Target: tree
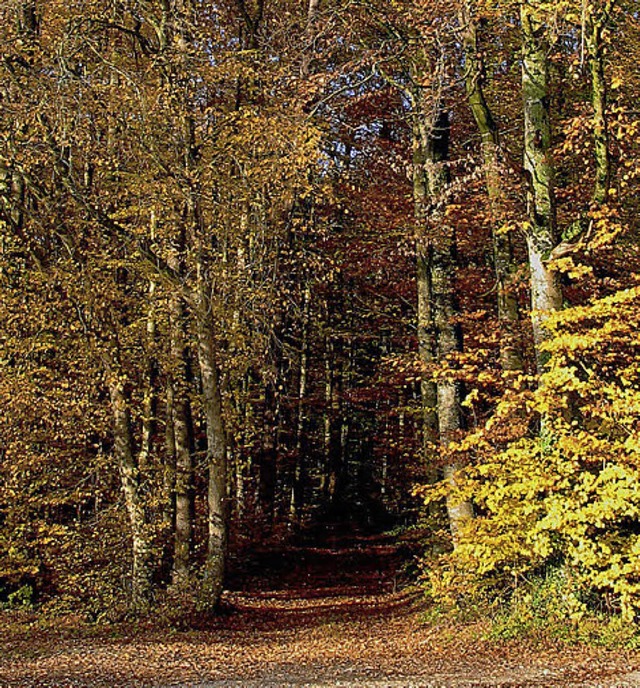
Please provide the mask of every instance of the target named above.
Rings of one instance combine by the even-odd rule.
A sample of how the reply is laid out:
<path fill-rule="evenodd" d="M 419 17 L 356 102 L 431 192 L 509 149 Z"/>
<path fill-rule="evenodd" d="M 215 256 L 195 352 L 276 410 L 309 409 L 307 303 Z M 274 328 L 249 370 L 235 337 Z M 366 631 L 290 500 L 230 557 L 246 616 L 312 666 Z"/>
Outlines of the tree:
<path fill-rule="evenodd" d="M 511 237 L 505 228 L 507 218 L 504 183 L 501 176 L 504 172 L 504 165 L 501 161 L 501 156 L 498 126 L 485 97 L 484 84 L 486 77 L 482 51 L 478 43 L 477 23 L 471 3 L 465 0 L 460 7 L 459 19 L 464 55 L 465 88 L 471 110 L 480 135 L 486 188 L 492 210 L 493 230 L 493 255 L 496 277 L 497 308 L 502 331 L 500 350 L 502 367 L 506 370 L 517 371 L 523 368 L 522 356 L 517 343 L 517 330 L 519 319 L 519 310 L 514 285 L 514 274 L 517 268 L 514 258 Z"/>
<path fill-rule="evenodd" d="M 526 174 L 528 223 L 526 231 L 531 288 L 532 323 L 539 371 L 543 369 L 544 363 L 540 347 L 545 338 L 544 323 L 549 312 L 559 310 L 562 305 L 562 295 L 558 273 L 550 267 L 549 262 L 553 250 L 559 242 L 556 221 L 556 208 L 554 192 L 554 168 L 551 155 L 552 141 L 551 136 L 548 46 L 543 4 L 536 2 L 523 2 L 520 7 L 520 16 L 522 32 L 522 87 L 524 106 L 524 169 Z"/>

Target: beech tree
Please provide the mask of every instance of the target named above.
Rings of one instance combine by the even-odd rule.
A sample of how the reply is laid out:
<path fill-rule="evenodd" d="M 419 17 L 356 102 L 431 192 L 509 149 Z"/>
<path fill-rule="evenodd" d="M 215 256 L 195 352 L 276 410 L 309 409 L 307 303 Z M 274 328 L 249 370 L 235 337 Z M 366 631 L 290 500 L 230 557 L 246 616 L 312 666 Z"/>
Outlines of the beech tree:
<path fill-rule="evenodd" d="M 86 591 L 91 617 L 150 609 L 154 603 L 200 611 L 216 607 L 230 572 L 249 550 L 342 531 L 372 531 L 425 520 L 431 552 L 446 550 L 443 559 L 428 564 L 443 594 L 467 592 L 489 572 L 505 589 L 541 568 L 576 564 L 581 546 L 591 558 L 579 566 L 582 605 L 588 591 L 630 616 L 638 604 L 633 582 L 637 506 L 628 489 L 636 478 L 636 372 L 633 363 L 638 229 L 637 15 L 628 0 L 597 3 L 567 1 L 386 3 L 230 1 L 220 3 L 21 0 L 0 7 L 0 316 L 0 398 L 0 587 L 32 586 L 47 604 L 74 606 Z M 417 484 L 436 506 L 425 513 Z"/>
<path fill-rule="evenodd" d="M 518 343 L 519 309 L 514 284 L 514 275 L 517 270 L 510 233 L 504 230 L 508 227 L 505 186 L 502 176 L 505 171 L 504 153 L 501 149 L 498 125 L 485 96 L 486 69 L 483 58 L 483 52 L 478 40 L 478 33 L 475 9 L 471 2 L 463 2 L 460 8 L 459 19 L 464 57 L 464 74 L 465 88 L 471 110 L 480 135 L 486 188 L 491 207 L 493 226 L 493 256 L 496 280 L 497 309 L 502 332 L 500 348 L 501 362 L 504 369 L 514 371 L 522 370 L 523 365 L 522 356 Z"/>
<path fill-rule="evenodd" d="M 562 305 L 562 293 L 557 272 L 550 267 L 549 262 L 553 250 L 559 242 L 558 236 L 554 184 L 555 171 L 551 157 L 550 91 L 549 80 L 549 46 L 543 4 L 534 2 L 523 2 L 520 7 L 520 17 L 522 32 L 522 85 L 524 109 L 524 165 L 527 187 L 527 210 L 529 221 L 527 228 L 527 241 L 531 288 L 532 319 L 538 367 L 543 368 L 541 345 L 545 338 L 544 323 L 548 313 L 560 309 Z"/>
<path fill-rule="evenodd" d="M 561 15 L 544 3 L 520 3 L 524 118 L 523 147 L 527 213 L 524 226 L 531 276 L 533 343 L 537 361 L 537 376 L 516 378 L 485 423 L 457 445 L 462 457 L 472 451 L 476 458 L 462 471 L 457 488 L 458 499 L 472 499 L 481 515 L 462 529 L 456 550 L 433 578 L 434 586 L 445 596 L 480 592 L 487 574 L 503 576 L 500 585 L 509 590 L 509 579 L 517 586 L 527 576 L 552 575 L 555 570 L 576 572 L 575 584 L 565 590 L 564 613 L 577 620 L 590 612 L 589 594 L 605 600 L 629 619 L 637 608 L 631 573 L 635 541 L 631 531 L 616 531 L 611 520 L 624 511 L 634 521 L 634 499 L 624 489 L 635 470 L 635 431 L 623 420 L 619 428 L 625 438 L 625 450 L 608 452 L 616 432 L 604 444 L 594 425 L 583 426 L 587 416 L 614 413 L 612 401 L 593 404 L 592 393 L 622 395 L 600 379 L 596 340 L 608 339 L 616 351 L 616 302 L 623 312 L 634 300 L 635 282 L 616 270 L 613 255 L 635 235 L 635 229 L 619 244 L 606 243 L 625 234 L 617 220 L 623 212 L 618 190 L 611 187 L 612 161 L 608 115 L 601 99 L 606 87 L 601 33 L 597 54 L 590 58 L 588 44 L 594 31 L 589 12 L 623 23 L 630 18 L 623 9 L 611 16 L 612 8 L 563 6 Z M 589 93 L 585 109 L 572 110 L 559 92 L 569 88 L 571 73 Z M 596 283 L 603 250 L 609 256 L 606 271 L 611 288 L 606 297 Z M 563 46 L 548 22 L 562 17 L 564 31 L 577 39 Z M 590 460 L 596 445 L 609 457 L 597 465 Z M 562 135 L 554 135 L 549 124 L 552 111 Z M 555 54 L 554 79 L 563 80 L 554 88 L 550 55 Z M 533 421 L 542 425 L 543 433 L 532 434 Z M 578 154 L 577 139 L 583 140 L 583 153 Z M 570 490 L 582 496 L 572 501 Z M 628 311 L 623 320 L 635 318 Z"/>

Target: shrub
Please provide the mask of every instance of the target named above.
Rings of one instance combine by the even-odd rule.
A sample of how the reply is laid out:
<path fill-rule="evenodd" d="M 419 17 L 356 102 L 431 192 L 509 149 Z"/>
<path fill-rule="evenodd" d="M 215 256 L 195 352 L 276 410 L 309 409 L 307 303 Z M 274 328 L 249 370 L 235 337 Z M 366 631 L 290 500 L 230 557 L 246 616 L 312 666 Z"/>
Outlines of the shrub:
<path fill-rule="evenodd" d="M 455 551 L 448 557 L 449 585 L 464 578 L 470 591 L 486 580 L 504 588 L 511 581 L 521 581 L 553 564 L 566 572 L 575 590 L 594 598 L 606 613 L 619 612 L 625 622 L 633 621 L 640 612 L 640 287 L 555 314 L 547 324 L 553 336 L 543 345 L 549 360 L 535 392 L 518 379 L 485 427 L 462 440 L 455 450 L 473 457 L 455 486 L 445 483 L 427 491 L 427 500 L 449 495 L 453 500 L 473 500 L 479 517 L 466 523 L 458 536 Z M 584 612 L 576 596 L 570 610 L 559 607 L 575 617 Z M 545 582 L 547 592 L 557 585 L 556 578 Z M 569 589 L 563 603 L 568 605 L 574 592 Z"/>

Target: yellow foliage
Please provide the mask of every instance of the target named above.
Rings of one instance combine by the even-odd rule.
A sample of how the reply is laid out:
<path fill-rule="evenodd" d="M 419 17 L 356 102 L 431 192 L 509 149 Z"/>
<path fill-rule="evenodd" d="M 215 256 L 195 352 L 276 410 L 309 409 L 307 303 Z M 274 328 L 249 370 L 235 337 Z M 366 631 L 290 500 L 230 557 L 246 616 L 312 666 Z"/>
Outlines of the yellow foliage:
<path fill-rule="evenodd" d="M 441 485 L 430 492 L 433 499 L 454 489 L 453 500 L 472 499 L 479 517 L 465 524 L 449 562 L 452 567 L 482 577 L 498 574 L 517 577 L 535 571 L 552 562 L 561 563 L 574 573 L 577 586 L 613 600 L 627 619 L 640 613 L 640 435 L 640 287 L 554 314 L 547 323 L 553 335 L 543 346 L 550 359 L 536 391 L 513 391 L 497 409 L 489 424 L 459 443 L 458 450 L 473 451 L 479 460 L 467 467 L 456 485 Z M 525 420 L 520 437 L 505 441 L 500 430 L 519 417 Z M 534 431 L 536 418 L 541 430 Z"/>

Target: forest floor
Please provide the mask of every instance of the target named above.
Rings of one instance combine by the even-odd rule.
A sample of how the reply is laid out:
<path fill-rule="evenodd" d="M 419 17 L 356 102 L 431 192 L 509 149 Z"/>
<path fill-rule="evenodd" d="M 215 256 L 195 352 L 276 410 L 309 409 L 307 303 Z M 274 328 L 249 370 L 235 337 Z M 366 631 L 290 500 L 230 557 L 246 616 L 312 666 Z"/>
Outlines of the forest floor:
<path fill-rule="evenodd" d="M 195 630 L 174 631 L 161 624 L 103 626 L 82 624 L 72 618 L 45 625 L 30 613 L 0 612 L 0 686 L 8 688 L 37 687 L 93 688 L 146 686 L 159 688 L 358 687 L 418 688 L 523 687 L 640 687 L 640 652 L 562 645 L 550 638 L 509 641 L 487 640 L 487 624 L 425 623 L 420 596 L 398 587 L 398 573 L 403 565 L 402 553 L 387 540 L 363 538 L 346 543 L 326 543 L 321 547 L 290 548 L 275 555 L 266 551 L 235 577 L 234 589 L 224 593 L 225 613 Z"/>

